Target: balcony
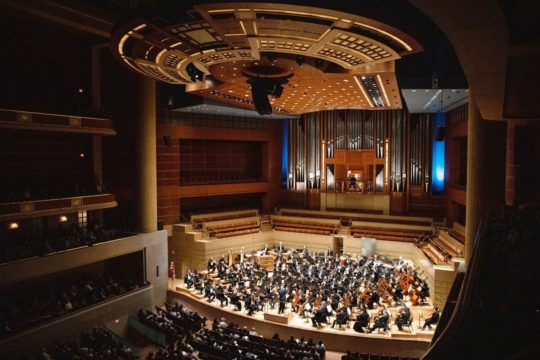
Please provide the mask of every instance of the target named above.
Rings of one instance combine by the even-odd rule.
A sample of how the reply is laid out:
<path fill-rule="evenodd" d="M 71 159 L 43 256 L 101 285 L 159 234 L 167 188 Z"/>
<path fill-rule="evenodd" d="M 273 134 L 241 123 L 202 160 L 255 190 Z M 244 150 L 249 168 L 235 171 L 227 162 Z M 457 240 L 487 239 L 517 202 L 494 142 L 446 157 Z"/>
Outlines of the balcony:
<path fill-rule="evenodd" d="M 77 133 L 84 133 L 96 135 L 116 135 L 111 119 L 89 117 L 75 116 L 12 110 L 0 109 L 0 129 L 14 129 L 19 130 L 42 131 Z"/>
<path fill-rule="evenodd" d="M 58 215 L 71 212 L 97 210 L 115 207 L 118 205 L 114 194 L 107 193 L 103 194 L 69 197 L 29 201 L 12 202 L 0 204 L 0 221 L 8 221 L 34 217 Z"/>

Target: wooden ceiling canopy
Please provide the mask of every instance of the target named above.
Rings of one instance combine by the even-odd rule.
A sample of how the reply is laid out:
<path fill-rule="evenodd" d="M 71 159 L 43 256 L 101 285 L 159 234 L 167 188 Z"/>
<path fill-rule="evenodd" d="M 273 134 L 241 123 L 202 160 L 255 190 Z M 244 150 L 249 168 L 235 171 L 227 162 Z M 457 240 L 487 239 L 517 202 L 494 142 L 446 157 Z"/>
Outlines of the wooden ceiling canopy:
<path fill-rule="evenodd" d="M 255 74 L 260 77 L 282 77 L 288 80 L 280 97 L 271 99 L 273 113 L 300 114 L 309 112 L 336 109 L 393 109 L 402 107 L 393 63 L 404 55 L 421 51 L 421 47 L 414 39 L 398 30 L 376 21 L 358 16 L 326 9 L 283 4 L 253 3 L 217 3 L 194 6 L 203 19 L 164 27 L 143 19 L 135 19 L 121 26 L 114 32 L 111 43 L 113 51 L 125 65 L 142 74 L 163 82 L 186 85 L 186 91 L 242 108 L 254 109 L 249 80 Z M 194 78 L 193 71 L 200 75 Z"/>

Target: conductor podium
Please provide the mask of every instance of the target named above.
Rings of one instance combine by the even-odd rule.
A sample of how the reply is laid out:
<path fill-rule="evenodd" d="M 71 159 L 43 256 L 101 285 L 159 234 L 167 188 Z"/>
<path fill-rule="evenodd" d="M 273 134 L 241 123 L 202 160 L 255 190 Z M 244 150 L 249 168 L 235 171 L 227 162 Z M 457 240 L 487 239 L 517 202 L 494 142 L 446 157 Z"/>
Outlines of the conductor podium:
<path fill-rule="evenodd" d="M 264 319 L 268 321 L 271 321 L 282 324 L 288 324 L 292 316 L 290 312 L 289 312 L 285 314 L 276 314 L 264 313 Z"/>

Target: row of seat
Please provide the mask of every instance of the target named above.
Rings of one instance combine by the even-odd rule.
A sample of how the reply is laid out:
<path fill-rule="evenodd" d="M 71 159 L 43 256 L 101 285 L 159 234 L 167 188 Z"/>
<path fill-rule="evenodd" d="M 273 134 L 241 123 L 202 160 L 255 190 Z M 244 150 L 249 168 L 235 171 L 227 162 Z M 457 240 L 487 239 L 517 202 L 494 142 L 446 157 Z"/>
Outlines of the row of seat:
<path fill-rule="evenodd" d="M 448 232 L 441 231 L 439 234 L 438 240 L 441 246 L 442 246 L 449 252 L 454 256 L 462 255 L 464 247 L 464 243 L 460 241 L 452 234 L 456 232 L 451 232 L 451 228 Z"/>
<path fill-rule="evenodd" d="M 191 222 L 194 228 L 199 229 L 203 226 L 204 223 L 209 222 L 225 220 L 229 220 L 241 218 L 258 216 L 258 210 L 251 210 L 249 211 L 244 211 L 237 213 L 225 213 L 227 214 L 219 213 L 209 214 L 206 216 L 200 217 L 202 216 L 196 216 L 198 217 L 192 216 L 191 218 Z"/>
<path fill-rule="evenodd" d="M 250 228 L 242 230 L 238 230 L 223 232 L 215 233 L 215 237 L 218 238 L 223 238 L 248 234 L 259 232 L 259 229 L 258 224 L 256 228 Z"/>
<path fill-rule="evenodd" d="M 375 217 L 357 216 L 347 216 L 341 215 L 300 212 L 293 211 L 281 210 L 281 215 L 286 216 L 306 218 L 336 219 L 349 222 L 354 221 L 358 221 L 378 223 L 386 223 L 407 225 L 424 226 L 432 226 L 432 223 L 430 221 L 419 219 L 411 219 Z"/>
<path fill-rule="evenodd" d="M 428 258 L 435 264 L 442 264 L 447 262 L 448 258 L 442 251 L 431 243 L 425 243 L 421 248 Z"/>
<path fill-rule="evenodd" d="M 384 227 L 362 226 L 357 225 L 353 225 L 350 229 L 352 236 L 357 237 L 372 236 L 378 239 L 383 240 L 414 242 L 425 233 L 425 230 L 417 229 L 392 228 Z"/>
<path fill-rule="evenodd" d="M 292 232 L 303 233 L 321 235 L 330 235 L 332 231 L 330 230 L 322 230 L 305 228 L 288 226 L 274 226 L 274 229 L 280 231 Z"/>

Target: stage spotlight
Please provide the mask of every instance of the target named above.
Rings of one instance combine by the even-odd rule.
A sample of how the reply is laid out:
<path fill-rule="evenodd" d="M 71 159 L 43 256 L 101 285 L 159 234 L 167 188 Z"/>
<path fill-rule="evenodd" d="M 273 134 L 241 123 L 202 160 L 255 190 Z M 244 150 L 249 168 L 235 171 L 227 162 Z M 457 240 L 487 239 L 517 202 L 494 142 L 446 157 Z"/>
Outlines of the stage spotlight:
<path fill-rule="evenodd" d="M 190 77 L 193 82 L 199 81 L 203 79 L 204 73 L 195 66 L 193 62 L 190 62 L 186 67 L 186 71 Z"/>
<path fill-rule="evenodd" d="M 296 58 L 296 62 L 299 66 L 303 66 L 303 65 L 305 62 L 305 56 L 301 55 L 297 55 Z"/>
<path fill-rule="evenodd" d="M 275 53 L 267 53 L 267 55 L 266 56 L 268 60 L 272 63 L 274 63 L 277 59 L 277 57 Z"/>
<path fill-rule="evenodd" d="M 265 79 L 261 78 L 252 78 L 247 81 L 251 85 L 252 95 L 252 99 L 255 106 L 257 112 L 262 115 L 267 115 L 272 114 L 272 108 L 269 101 L 268 96 L 268 83 Z"/>
<path fill-rule="evenodd" d="M 273 94 L 274 98 L 280 98 L 282 94 L 284 89 L 282 85 L 278 83 L 276 83 L 274 87 L 274 89 Z"/>

